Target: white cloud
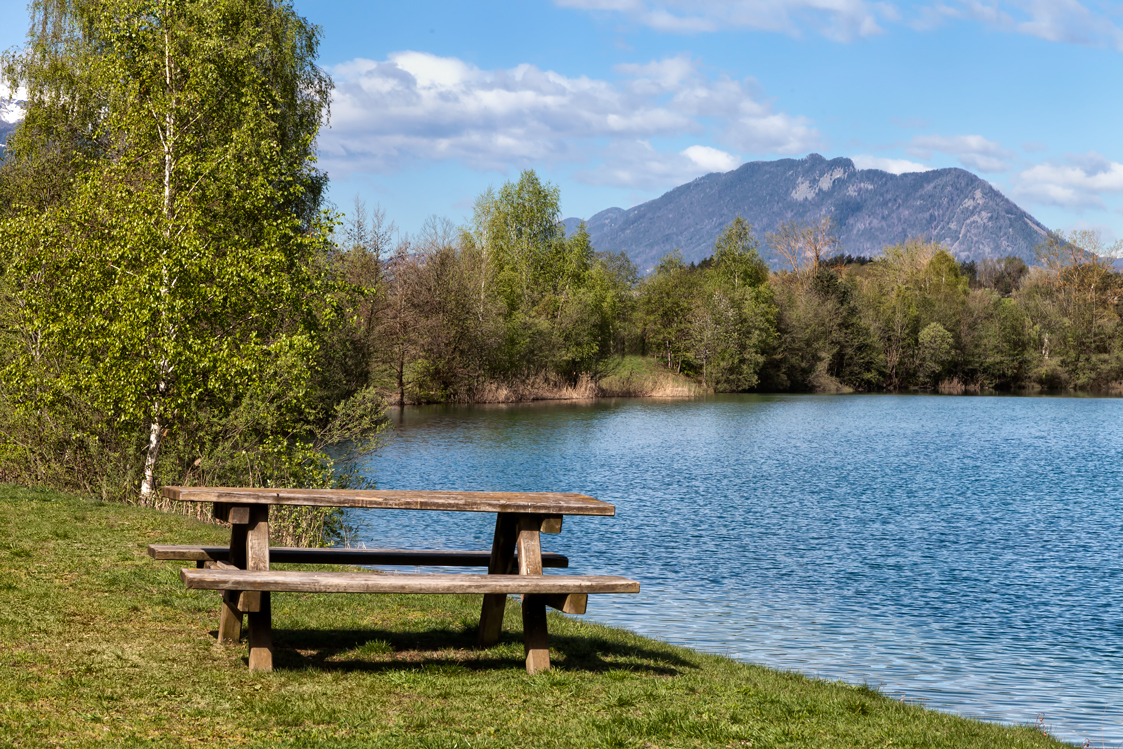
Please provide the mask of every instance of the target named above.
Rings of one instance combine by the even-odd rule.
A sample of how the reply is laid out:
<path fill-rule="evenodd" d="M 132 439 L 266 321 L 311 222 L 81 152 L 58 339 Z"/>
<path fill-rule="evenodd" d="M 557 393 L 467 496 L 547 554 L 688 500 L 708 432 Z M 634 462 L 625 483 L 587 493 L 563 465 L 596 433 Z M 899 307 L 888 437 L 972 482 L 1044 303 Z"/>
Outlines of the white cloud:
<path fill-rule="evenodd" d="M 711 147 L 699 145 L 692 145 L 679 153 L 691 160 L 698 168 L 710 172 L 725 172 L 735 169 L 741 162 L 737 157 L 729 153 Z"/>
<path fill-rule="evenodd" d="M 933 168 L 913 161 L 865 155 L 858 155 L 851 158 L 857 168 L 862 169 L 878 169 L 893 174 L 899 174 L 928 171 Z"/>
<path fill-rule="evenodd" d="M 1123 164 L 1111 161 L 1094 152 L 1081 155 L 1070 155 L 1064 163 L 1048 163 L 1036 165 L 1018 173 L 1013 193 L 1018 198 L 1038 203 L 1077 209 L 1106 207 L 1103 195 L 1123 193 Z"/>
<path fill-rule="evenodd" d="M 695 33 L 734 29 L 746 29 L 779 32 L 799 37 L 806 28 L 832 39 L 846 42 L 858 37 L 878 34 L 883 31 L 879 21 L 898 19 L 897 11 L 890 3 L 861 0 L 554 0 L 559 6 L 591 11 L 622 13 L 638 23 L 660 31 L 679 33 Z"/>
<path fill-rule="evenodd" d="M 418 161 L 455 160 L 477 169 L 499 171 L 542 164 L 603 162 L 604 177 L 596 177 L 590 166 L 583 173 L 589 182 L 602 179 L 615 184 L 647 184 L 659 174 L 696 176 L 706 171 L 727 170 L 741 162 L 735 154 L 700 142 L 680 152 L 661 152 L 650 145 L 655 140 L 691 137 L 742 152 L 788 154 L 803 152 L 820 144 L 819 134 L 807 119 L 772 110 L 752 79 L 737 80 L 704 72 L 699 62 L 684 56 L 616 68 L 616 80 L 571 77 L 525 64 L 507 70 L 483 70 L 461 60 L 412 51 L 392 54 L 384 61 L 356 59 L 333 68 L 336 81 L 331 128 L 320 133 L 320 162 L 332 173 L 392 171 Z"/>
<path fill-rule="evenodd" d="M 915 136 L 906 149 L 912 156 L 926 160 L 930 159 L 934 150 L 956 157 L 960 164 L 969 169 L 990 173 L 1010 171 L 1014 154 L 1000 145 L 979 135 L 962 135 L 949 137 L 936 135 Z"/>
<path fill-rule="evenodd" d="M 862 0 L 553 0 L 559 6 L 594 12 L 623 14 L 636 23 L 664 32 L 691 34 L 741 29 L 783 33 L 799 37 L 806 29 L 841 42 L 883 33 L 883 24 L 903 20 L 894 3 Z M 1104 46 L 1123 51 L 1123 32 L 1115 21 L 1109 4 L 1087 5 L 1077 0 L 930 0 L 910 8 L 907 21 L 914 29 L 927 30 L 938 27 L 952 20 L 974 22 L 1012 33 L 1025 34 L 1053 42 L 1092 46 Z"/>
<path fill-rule="evenodd" d="M 923 29 L 935 27 L 950 19 L 968 20 L 994 27 L 1007 32 L 1025 34 L 1053 42 L 1090 46 L 1108 47 L 1123 51 L 1123 31 L 1111 18 L 1112 12 L 1096 12 L 1077 0 L 953 0 L 949 3 L 939 2 L 922 8 L 914 26 Z"/>
<path fill-rule="evenodd" d="M 603 186 L 628 187 L 646 190 L 681 184 L 708 173 L 729 171 L 740 165 L 740 159 L 733 155 L 711 147 L 697 145 L 691 146 L 676 154 L 659 151 L 646 140 L 617 143 L 603 153 L 603 163 L 596 167 L 577 172 L 576 178 L 588 184 Z"/>

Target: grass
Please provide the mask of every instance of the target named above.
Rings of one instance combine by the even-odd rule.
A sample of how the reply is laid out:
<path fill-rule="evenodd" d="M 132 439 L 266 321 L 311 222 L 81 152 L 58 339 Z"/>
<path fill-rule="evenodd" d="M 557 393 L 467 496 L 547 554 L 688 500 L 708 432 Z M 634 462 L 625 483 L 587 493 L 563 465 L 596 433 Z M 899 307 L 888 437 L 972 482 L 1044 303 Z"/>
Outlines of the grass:
<path fill-rule="evenodd" d="M 1054 747 L 1062 745 L 1030 727 L 1004 727 L 946 715 L 889 699 L 870 688 L 816 680 L 699 653 L 551 613 L 553 671 L 531 677 L 523 670 L 519 611 L 512 601 L 500 645 L 485 651 L 473 650 L 479 597 L 274 594 L 275 672 L 248 674 L 245 647 L 215 645 L 218 594 L 183 589 L 176 563 L 151 561 L 144 550 L 150 542 L 218 542 L 226 539 L 222 528 L 148 509 L 100 503 L 49 491 L 0 486 L 0 747 L 108 746 L 403 747 Z"/>
<path fill-rule="evenodd" d="M 605 372 L 598 382 L 598 387 L 603 397 L 680 397 L 706 394 L 705 388 L 684 375 L 677 374 L 667 369 L 656 358 L 634 355 L 610 359 L 605 366 Z"/>

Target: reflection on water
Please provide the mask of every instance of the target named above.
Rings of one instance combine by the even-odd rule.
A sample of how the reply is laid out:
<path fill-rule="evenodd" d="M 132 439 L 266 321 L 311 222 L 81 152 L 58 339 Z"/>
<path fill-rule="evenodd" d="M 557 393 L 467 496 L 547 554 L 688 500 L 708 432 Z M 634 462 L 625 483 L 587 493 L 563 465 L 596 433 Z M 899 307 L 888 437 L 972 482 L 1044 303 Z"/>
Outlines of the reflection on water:
<path fill-rule="evenodd" d="M 575 573 L 625 575 L 642 581 L 640 595 L 592 598 L 588 617 L 691 647 L 825 678 L 880 686 L 884 692 L 943 710 L 1011 723 L 1032 723 L 1040 713 L 1055 735 L 1070 742 L 1123 743 L 1123 495 L 1119 450 L 1123 442 L 1123 399 L 881 396 L 736 396 L 694 401 L 630 401 L 497 407 L 431 407 L 395 411 L 396 432 L 389 445 L 368 466 L 381 488 L 576 491 L 616 504 L 616 518 L 567 518 L 561 535 L 543 537 L 545 549 L 568 554 Z M 381 511 L 354 514 L 367 545 L 424 548 L 489 548 L 492 516 Z"/>

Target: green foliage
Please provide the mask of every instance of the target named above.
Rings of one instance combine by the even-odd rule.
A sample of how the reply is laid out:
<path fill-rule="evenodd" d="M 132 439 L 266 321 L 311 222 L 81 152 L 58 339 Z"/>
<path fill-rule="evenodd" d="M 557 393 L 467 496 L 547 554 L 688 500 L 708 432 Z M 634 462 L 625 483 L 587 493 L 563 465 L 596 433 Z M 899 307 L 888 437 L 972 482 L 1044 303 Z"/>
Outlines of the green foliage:
<path fill-rule="evenodd" d="M 915 239 L 887 248 L 879 259 L 826 254 L 838 245 L 831 220 L 810 227 L 792 227 L 795 250 L 811 259 L 792 272 L 768 273 L 750 225 L 738 217 L 716 238 L 713 255 L 696 265 L 684 263 L 679 252 L 668 253 L 644 279 L 623 254 L 593 253 L 584 226 L 566 238 L 557 223 L 557 190 L 526 171 L 518 181 L 480 196 L 473 225 L 434 251 L 415 251 L 412 281 L 403 273 L 386 287 L 391 296 L 408 288 L 416 336 L 411 364 L 413 390 L 398 386 L 411 400 L 507 399 L 520 382 L 559 376 L 566 384 L 593 383 L 572 393 L 682 391 L 645 376 L 648 388 L 614 382 L 606 391 L 597 384 L 628 355 L 650 356 L 675 377 L 690 377 L 705 389 L 726 392 L 754 390 L 838 391 L 922 388 L 965 389 L 1072 386 L 1101 389 L 1123 380 L 1122 282 L 1093 251 L 1070 251 L 1069 244 L 1054 243 L 1055 264 L 1029 272 L 1016 257 L 982 264 L 961 263 L 939 244 Z"/>
<path fill-rule="evenodd" d="M 936 384 L 951 362 L 955 352 L 955 346 L 953 337 L 939 322 L 932 322 L 920 331 L 918 338 L 917 365 L 917 375 L 921 384 L 930 386 Z"/>
<path fill-rule="evenodd" d="M 754 236 L 750 224 L 737 216 L 731 224 L 724 229 L 715 242 L 712 258 L 713 270 L 721 284 L 728 288 L 739 289 L 743 286 L 760 286 L 768 280 L 769 272 L 767 266 L 759 254 L 757 241 Z"/>
<path fill-rule="evenodd" d="M 322 485 L 330 480 L 330 462 L 316 431 L 332 422 L 332 404 L 318 401 L 312 385 L 324 332 L 336 315 L 333 280 L 325 273 L 332 219 L 318 209 L 324 178 L 314 168 L 314 138 L 327 107 L 331 83 L 314 62 L 320 33 L 286 5 L 266 0 L 36 1 L 27 49 L 4 58 L 6 81 L 29 89 L 27 126 L 18 129 L 0 173 L 0 267 L 7 348 L 0 367 L 2 475 L 88 489 L 101 482 L 105 493 L 119 496 L 139 481 L 146 496 L 159 481 L 182 483 L 197 478 L 269 485 Z M 29 187 L 33 180 L 61 163 L 67 184 L 44 191 Z M 84 466 L 68 482 L 43 467 L 77 460 Z M 34 430 L 48 422 L 50 439 L 35 441 Z M 95 466 L 108 453 L 111 468 Z"/>

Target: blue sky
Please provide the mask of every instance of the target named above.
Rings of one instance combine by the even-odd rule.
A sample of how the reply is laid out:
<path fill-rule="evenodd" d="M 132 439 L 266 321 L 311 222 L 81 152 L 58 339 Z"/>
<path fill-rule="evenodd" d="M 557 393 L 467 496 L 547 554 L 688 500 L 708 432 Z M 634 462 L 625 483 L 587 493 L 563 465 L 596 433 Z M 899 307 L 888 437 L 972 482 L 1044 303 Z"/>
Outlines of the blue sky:
<path fill-rule="evenodd" d="M 585 217 L 610 206 L 630 207 L 705 173 L 730 169 L 746 161 L 821 154 L 891 171 L 960 166 L 976 173 L 1053 229 L 1098 228 L 1109 238 L 1123 237 L 1123 63 L 1123 3 L 1069 0 L 874 2 L 863 0 L 555 0 L 387 3 L 296 0 L 296 10 L 323 29 L 320 63 L 336 80 L 331 125 L 320 136 L 321 165 L 332 179 L 330 198 L 346 212 L 356 196 L 382 208 L 401 230 L 413 233 L 432 214 L 464 221 L 477 194 L 530 168 L 561 188 L 564 215 Z M 24 1 L 0 0 L 0 48 L 19 44 L 27 25 Z"/>

